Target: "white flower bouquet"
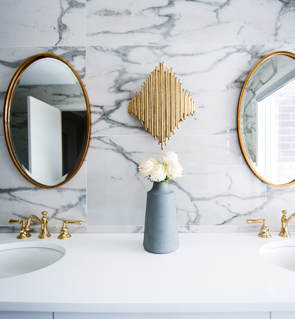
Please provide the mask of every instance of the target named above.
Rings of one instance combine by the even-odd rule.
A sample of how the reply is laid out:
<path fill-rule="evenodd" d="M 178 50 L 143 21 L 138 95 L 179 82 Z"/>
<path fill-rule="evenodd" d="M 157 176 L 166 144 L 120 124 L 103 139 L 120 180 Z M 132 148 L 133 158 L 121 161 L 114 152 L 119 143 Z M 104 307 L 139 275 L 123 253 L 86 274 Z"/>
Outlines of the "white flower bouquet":
<path fill-rule="evenodd" d="M 183 169 L 178 161 L 178 155 L 173 152 L 166 152 L 161 156 L 162 160 L 161 164 L 157 158 L 150 158 L 142 163 L 139 168 L 139 173 L 143 174 L 148 179 L 152 182 L 166 182 L 170 179 L 174 179 L 180 177 Z"/>

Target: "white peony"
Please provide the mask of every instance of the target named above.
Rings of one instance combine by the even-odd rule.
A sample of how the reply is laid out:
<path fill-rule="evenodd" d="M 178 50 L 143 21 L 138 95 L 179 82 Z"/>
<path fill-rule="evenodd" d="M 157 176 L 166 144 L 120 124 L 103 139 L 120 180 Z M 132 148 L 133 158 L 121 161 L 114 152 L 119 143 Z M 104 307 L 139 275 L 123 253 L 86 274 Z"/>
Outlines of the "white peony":
<path fill-rule="evenodd" d="M 152 171 L 154 168 L 154 167 L 158 162 L 159 161 L 155 158 L 151 158 L 147 160 L 140 164 L 139 170 L 139 174 L 140 173 L 146 176 L 147 176 L 151 175 Z"/>
<path fill-rule="evenodd" d="M 182 176 L 182 171 L 183 169 L 179 162 L 173 162 L 167 166 L 166 170 L 167 169 L 169 177 L 173 179 L 177 178 Z"/>
<path fill-rule="evenodd" d="M 166 176 L 165 168 L 164 165 L 160 164 L 156 165 L 155 165 L 150 177 L 152 181 L 160 182 L 164 180 L 165 180 Z"/>
<path fill-rule="evenodd" d="M 163 154 L 162 157 L 163 164 L 170 164 L 176 162 L 178 162 L 178 155 L 176 153 L 172 152 L 167 152 Z"/>

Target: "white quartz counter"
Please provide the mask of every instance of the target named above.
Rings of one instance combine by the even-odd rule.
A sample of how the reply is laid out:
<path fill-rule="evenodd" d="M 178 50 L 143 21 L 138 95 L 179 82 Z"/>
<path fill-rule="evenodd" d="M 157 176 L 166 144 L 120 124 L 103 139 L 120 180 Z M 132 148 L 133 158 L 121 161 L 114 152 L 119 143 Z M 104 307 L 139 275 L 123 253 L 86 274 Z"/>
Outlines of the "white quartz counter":
<path fill-rule="evenodd" d="M 269 311 L 295 311 L 295 273 L 272 264 L 262 258 L 259 252 L 262 245 L 275 241 L 295 240 L 295 233 L 291 239 L 280 238 L 274 233 L 272 239 L 261 239 L 254 233 L 232 234 L 203 233 L 199 234 L 179 234 L 180 247 L 176 252 L 164 255 L 150 254 L 143 249 L 143 234 L 74 234 L 69 240 L 57 240 L 57 234 L 52 234 L 52 237 L 42 241 L 62 245 L 66 250 L 66 255 L 58 262 L 46 268 L 27 274 L 10 278 L 0 279 L 0 311 L 102 312 L 143 312 L 147 313 L 152 312 L 228 312 Z M 15 239 L 16 234 L 0 234 L 0 244 L 16 242 L 40 242 L 36 234 L 23 241 Z"/>

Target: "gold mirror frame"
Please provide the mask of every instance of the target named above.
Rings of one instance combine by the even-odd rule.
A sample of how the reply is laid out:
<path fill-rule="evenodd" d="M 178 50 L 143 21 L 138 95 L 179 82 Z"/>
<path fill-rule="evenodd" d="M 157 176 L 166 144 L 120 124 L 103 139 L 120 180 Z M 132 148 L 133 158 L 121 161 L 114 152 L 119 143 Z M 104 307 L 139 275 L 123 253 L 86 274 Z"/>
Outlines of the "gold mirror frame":
<path fill-rule="evenodd" d="M 237 120 L 238 128 L 238 134 L 240 146 L 244 157 L 248 165 L 255 175 L 261 180 L 265 183 L 276 187 L 286 187 L 295 184 L 295 179 L 291 182 L 287 184 L 274 184 L 270 182 L 265 179 L 256 171 L 248 157 L 245 148 L 243 144 L 241 129 L 241 112 L 242 102 L 245 90 L 250 78 L 254 72 L 260 65 L 261 63 L 270 58 L 277 55 L 286 56 L 291 58 L 295 60 L 295 54 L 291 52 L 285 51 L 277 51 L 266 56 L 258 62 L 249 74 L 244 84 L 240 94 L 238 108 Z"/>
<path fill-rule="evenodd" d="M 14 164 L 23 177 L 33 184 L 41 188 L 49 189 L 58 187 L 66 183 L 74 177 L 79 170 L 82 165 L 88 150 L 90 135 L 91 120 L 90 117 L 90 108 L 87 93 L 81 80 L 77 73 L 69 63 L 60 57 L 56 55 L 49 53 L 40 53 L 42 54 L 35 55 L 26 60 L 17 70 L 11 80 L 7 90 L 5 99 L 4 103 L 3 120 L 4 133 L 5 139 L 9 154 Z M 85 143 L 82 154 L 78 164 L 69 176 L 65 180 L 58 184 L 49 186 L 40 183 L 35 180 L 29 176 L 23 168 L 16 155 L 12 142 L 10 128 L 10 115 L 11 103 L 14 91 L 17 83 L 21 76 L 28 67 L 32 64 L 38 60 L 49 57 L 56 59 L 62 62 L 69 67 L 77 79 L 82 89 L 86 105 L 87 114 L 86 135 Z"/>

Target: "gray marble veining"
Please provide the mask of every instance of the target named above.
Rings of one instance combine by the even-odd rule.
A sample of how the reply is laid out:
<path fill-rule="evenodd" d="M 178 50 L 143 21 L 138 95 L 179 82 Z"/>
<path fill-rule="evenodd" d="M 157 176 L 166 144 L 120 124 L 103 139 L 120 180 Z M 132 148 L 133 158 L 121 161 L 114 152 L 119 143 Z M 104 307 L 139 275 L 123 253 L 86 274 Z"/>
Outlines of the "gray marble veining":
<path fill-rule="evenodd" d="M 86 161 L 76 176 L 68 183 L 56 189 L 44 189 L 36 187 L 24 179 L 13 164 L 6 148 L 5 140 L 3 134 L 3 122 L 1 119 L 0 141 L 0 226 L 5 228 L 8 223 L 8 219 L 12 218 L 16 219 L 25 218 L 32 214 L 40 215 L 43 210 L 47 210 L 50 222 L 50 227 L 57 231 L 61 226 L 61 220 L 66 219 L 81 219 L 85 224 L 87 215 L 86 200 L 86 183 L 87 165 Z M 51 47 L 23 48 L 0 48 L 0 68 L 2 76 L 0 83 L 0 90 L 5 94 L 7 88 L 10 80 L 18 67 L 29 57 L 33 55 L 46 52 L 55 54 L 60 56 L 72 65 L 79 75 L 85 84 L 86 60 L 86 51 L 84 47 Z"/>
<path fill-rule="evenodd" d="M 9 218 L 18 219 L 25 219 L 32 214 L 39 216 L 42 211 L 47 210 L 51 229 L 52 227 L 57 229 L 61 227 L 61 221 L 67 219 L 80 219 L 86 223 L 86 174 L 87 166 L 86 161 L 75 177 L 64 186 L 54 189 L 44 189 L 34 186 L 23 178 L 14 166 L 6 149 L 4 138 L 0 136 L 0 148 L 1 152 L 0 163 L 1 172 L 0 187 L 0 201 L 1 205 L 0 222 L 0 226 L 7 226 Z"/>
<path fill-rule="evenodd" d="M 149 44 L 189 44 L 198 43 L 255 44 L 281 42 L 288 43 L 294 43 L 294 35 L 292 31 L 295 26 L 294 4 L 292 0 L 283 1 L 261 0 L 250 0 L 246 1 L 240 0 L 203 1 L 165 0 L 158 1 L 123 0 L 104 1 L 98 0 L 88 0 L 87 5 L 87 45 Z"/>
<path fill-rule="evenodd" d="M 171 181 L 170 187 L 175 192 L 177 207 L 179 232 L 209 232 L 258 231 L 259 225 L 252 226 L 245 223 L 246 218 L 266 218 L 270 228 L 279 229 L 281 209 L 293 210 L 295 187 L 277 188 L 263 184 L 248 168 L 241 153 L 237 137 L 236 113 L 240 91 L 247 76 L 258 61 L 271 52 L 284 50 L 295 52 L 295 13 L 293 0 L 228 0 L 206 1 L 162 0 L 115 0 L 111 1 L 95 0 L 29 0 L 25 1 L 3 0 L 1 4 L 0 17 L 0 103 L 4 102 L 5 94 L 11 77 L 22 62 L 30 56 L 43 52 L 49 52 L 59 55 L 69 62 L 79 74 L 87 90 L 91 106 L 92 134 L 87 159 L 78 173 L 69 183 L 57 189 L 44 190 L 35 188 L 20 175 L 12 163 L 7 152 L 3 135 L 2 120 L 0 123 L 0 232 L 16 231 L 18 227 L 6 225 L 9 218 L 24 218 L 33 213 L 38 214 L 43 210 L 48 210 L 51 229 L 57 232 L 61 225 L 61 219 L 83 219 L 83 225 L 72 232 L 143 232 L 146 193 L 152 185 L 138 173 L 138 164 L 150 157 L 160 157 L 163 152 L 137 119 L 127 113 L 127 106 L 134 92 L 141 90 L 141 85 L 160 61 L 171 67 L 192 96 L 197 105 L 197 113 L 182 123 L 164 150 L 177 152 L 184 169 L 182 178 Z"/>
<path fill-rule="evenodd" d="M 182 178 L 171 181 L 171 188 L 175 193 L 177 206 L 179 226 L 183 226 L 188 230 L 197 226 L 224 225 L 236 230 L 243 224 L 248 217 L 255 218 L 261 218 L 267 216 L 270 225 L 276 225 L 276 219 L 280 212 L 279 202 L 284 201 L 284 206 L 291 209 L 295 188 L 291 187 L 285 190 L 268 187 L 254 176 L 246 165 L 239 149 L 237 137 L 232 135 L 224 136 L 174 137 L 167 148 L 176 152 L 184 169 Z M 146 191 L 152 186 L 138 172 L 137 168 L 140 162 L 144 160 L 149 156 L 160 158 L 161 152 L 159 148 L 149 136 L 113 136 L 109 137 L 92 137 L 88 158 L 88 187 L 87 191 L 88 209 L 88 219 L 91 225 L 104 226 L 126 226 L 132 224 L 136 226 L 142 225 L 144 216 Z M 271 219 L 268 215 L 275 205 L 277 209 L 276 214 Z"/>
<path fill-rule="evenodd" d="M 274 51 L 283 50 L 295 50 L 293 45 L 275 44 L 271 45 L 171 45 L 159 46 L 155 45 L 91 47 L 87 48 L 87 88 L 91 104 L 92 116 L 92 132 L 93 136 L 102 135 L 143 135 L 147 134 L 138 120 L 125 112 L 134 92 L 141 91 L 141 86 L 147 78 L 159 61 L 164 61 L 167 68 L 172 67 L 182 83 L 184 88 L 189 91 L 197 106 L 197 113 L 180 124 L 180 128 L 175 134 L 185 136 L 226 133 L 224 132 L 236 130 L 236 117 L 237 105 L 241 88 L 249 72 L 262 57 Z"/>
<path fill-rule="evenodd" d="M 85 45 L 86 36 L 85 31 L 85 4 L 86 0 L 28 0 L 24 1 L 14 0 L 1 0 L 0 18 L 1 24 L 0 32 L 1 46 L 6 48 L 7 46 L 14 47 L 51 46 L 76 46 Z"/>

